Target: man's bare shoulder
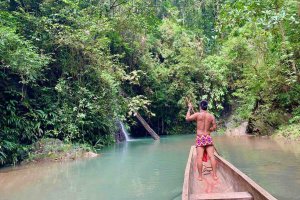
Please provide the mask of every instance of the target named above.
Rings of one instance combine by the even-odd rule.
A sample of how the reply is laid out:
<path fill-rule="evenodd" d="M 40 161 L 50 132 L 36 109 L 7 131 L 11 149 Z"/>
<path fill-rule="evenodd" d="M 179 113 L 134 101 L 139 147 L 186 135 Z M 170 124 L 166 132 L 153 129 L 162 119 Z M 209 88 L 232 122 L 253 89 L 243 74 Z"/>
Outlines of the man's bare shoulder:
<path fill-rule="evenodd" d="M 193 113 L 195 114 L 197 118 L 201 116 L 201 114 L 202 113 L 198 112 Z"/>
<path fill-rule="evenodd" d="M 200 112 L 196 112 L 194 113 L 198 116 L 202 114 Z"/>
<path fill-rule="evenodd" d="M 212 120 L 215 119 L 215 117 L 212 113 L 208 113 L 211 120 L 212 118 Z"/>

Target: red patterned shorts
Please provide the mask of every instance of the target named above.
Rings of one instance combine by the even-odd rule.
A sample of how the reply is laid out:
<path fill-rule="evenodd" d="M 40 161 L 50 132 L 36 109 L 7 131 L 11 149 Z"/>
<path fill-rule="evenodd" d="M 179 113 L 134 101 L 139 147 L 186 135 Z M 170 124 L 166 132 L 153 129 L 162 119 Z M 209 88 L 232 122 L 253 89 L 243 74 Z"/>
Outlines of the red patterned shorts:
<path fill-rule="evenodd" d="M 209 135 L 204 135 L 202 134 L 198 135 L 197 133 L 196 142 L 196 147 L 202 147 L 209 146 L 213 145 L 213 141 L 211 136 Z"/>

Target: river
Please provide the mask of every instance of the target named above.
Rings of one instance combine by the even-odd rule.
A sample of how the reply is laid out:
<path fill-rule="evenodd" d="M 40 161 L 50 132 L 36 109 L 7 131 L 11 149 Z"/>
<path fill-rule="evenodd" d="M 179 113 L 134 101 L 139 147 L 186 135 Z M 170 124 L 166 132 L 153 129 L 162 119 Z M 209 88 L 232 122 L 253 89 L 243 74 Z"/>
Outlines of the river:
<path fill-rule="evenodd" d="M 75 161 L 75 162 L 34 164 L 25 166 L 4 168 L 0 170 L 0 200 L 81 200 L 148 199 L 157 199 L 162 200 L 181 199 L 181 193 L 184 171 L 190 147 L 193 143 L 194 135 L 182 135 L 162 137 L 160 141 L 154 141 L 150 139 L 142 139 L 120 144 L 113 145 L 100 150 L 101 156 L 95 159 Z M 286 143 L 269 139 L 253 137 L 236 137 L 214 136 L 215 143 L 219 153 L 263 187 L 278 199 L 300 199 L 300 148 L 299 143 Z"/>

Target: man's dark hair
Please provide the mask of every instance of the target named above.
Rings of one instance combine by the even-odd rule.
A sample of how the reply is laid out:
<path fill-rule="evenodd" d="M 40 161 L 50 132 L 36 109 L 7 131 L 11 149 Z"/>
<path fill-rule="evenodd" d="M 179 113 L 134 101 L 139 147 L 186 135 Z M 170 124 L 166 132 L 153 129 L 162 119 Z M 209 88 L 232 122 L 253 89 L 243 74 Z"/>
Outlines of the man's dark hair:
<path fill-rule="evenodd" d="M 202 110 L 207 110 L 208 106 L 208 102 L 205 100 L 201 100 L 203 101 L 199 102 L 199 105 Z"/>

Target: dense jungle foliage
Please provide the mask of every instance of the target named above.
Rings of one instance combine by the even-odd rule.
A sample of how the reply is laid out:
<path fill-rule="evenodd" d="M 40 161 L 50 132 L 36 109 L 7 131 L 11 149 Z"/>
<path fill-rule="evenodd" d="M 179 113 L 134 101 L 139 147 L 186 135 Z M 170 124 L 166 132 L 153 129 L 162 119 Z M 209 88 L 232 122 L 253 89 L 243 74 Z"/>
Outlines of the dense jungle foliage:
<path fill-rule="evenodd" d="M 97 148 L 114 142 L 114 134 L 116 130 L 116 121 L 121 120 L 129 125 L 133 134 L 140 135 L 145 132 L 132 115 L 138 110 L 158 134 L 190 133 L 193 129 L 183 120 L 186 110 L 185 97 L 191 98 L 195 105 L 199 99 L 209 99 L 211 109 L 219 119 L 227 112 L 231 113 L 236 121 L 249 121 L 248 132 L 262 135 L 271 134 L 276 130 L 285 134 L 300 135 L 300 39 L 300 4 L 295 0 L 144 0 L 2 0 L 0 6 L 0 165 L 19 162 L 27 155 L 30 145 L 41 138 L 57 138 L 66 142 L 87 143 Z"/>

